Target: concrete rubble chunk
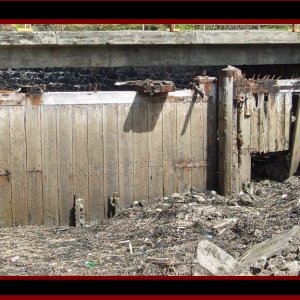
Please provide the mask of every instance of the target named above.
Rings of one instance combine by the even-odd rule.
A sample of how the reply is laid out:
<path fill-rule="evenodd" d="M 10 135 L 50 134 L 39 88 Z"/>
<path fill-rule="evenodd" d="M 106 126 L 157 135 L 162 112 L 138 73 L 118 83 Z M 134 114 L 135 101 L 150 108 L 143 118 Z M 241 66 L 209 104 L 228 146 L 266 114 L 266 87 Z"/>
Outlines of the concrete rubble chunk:
<path fill-rule="evenodd" d="M 294 261 L 287 264 L 288 271 L 288 274 L 292 276 L 299 276 L 300 274 L 300 266 L 298 261 Z"/>
<path fill-rule="evenodd" d="M 240 268 L 239 264 L 233 257 L 223 250 L 211 242 L 203 240 L 198 243 L 196 263 L 195 264 L 195 268 L 193 274 L 194 276 L 205 275 L 232 275 Z"/>
<path fill-rule="evenodd" d="M 172 198 L 176 200 L 180 200 L 183 199 L 183 196 L 178 193 L 174 193 L 173 195 L 172 193 Z"/>
<path fill-rule="evenodd" d="M 262 257 L 268 258 L 274 255 L 279 254 L 284 250 L 285 250 L 288 244 L 289 240 L 295 237 L 300 237 L 300 226 L 295 226 L 289 230 L 276 235 L 272 238 L 264 241 L 254 246 L 243 254 L 240 260 L 243 266 L 249 265 L 257 261 Z"/>
<path fill-rule="evenodd" d="M 253 200 L 249 194 L 242 192 L 241 192 L 239 196 L 239 199 L 237 203 L 242 206 L 252 206 L 253 204 Z"/>

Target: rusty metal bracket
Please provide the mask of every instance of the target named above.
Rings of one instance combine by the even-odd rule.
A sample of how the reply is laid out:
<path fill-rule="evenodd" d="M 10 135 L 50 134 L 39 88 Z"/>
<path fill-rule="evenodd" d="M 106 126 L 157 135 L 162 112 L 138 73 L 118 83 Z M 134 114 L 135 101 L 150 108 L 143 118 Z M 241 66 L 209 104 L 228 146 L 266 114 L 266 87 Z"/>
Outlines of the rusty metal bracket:
<path fill-rule="evenodd" d="M 198 94 L 199 92 L 200 97 L 202 97 L 202 99 L 205 95 L 204 91 L 199 87 L 201 86 L 199 86 L 195 83 L 192 84 L 192 89 L 196 91 Z"/>
<path fill-rule="evenodd" d="M 211 90 L 212 84 L 217 82 L 217 78 L 213 77 L 206 76 L 206 72 L 204 72 L 204 75 L 198 76 L 194 78 L 194 82 L 192 83 L 191 88 L 197 92 L 200 96 L 201 98 L 205 98 L 205 96 L 209 96 Z"/>
<path fill-rule="evenodd" d="M 10 175 L 10 171 L 6 169 L 5 170 L 1 169 L 0 170 L 0 176 L 9 176 Z"/>
<path fill-rule="evenodd" d="M 240 94 L 246 94 L 250 93 L 254 94 L 259 93 L 277 93 L 281 91 L 295 91 L 300 89 L 300 79 L 294 78 L 296 79 L 284 80 L 279 80 L 280 77 L 274 79 L 274 75 L 271 79 L 271 75 L 267 75 L 262 78 L 259 78 L 260 73 L 255 80 L 255 77 L 248 79 L 243 79 L 239 78 L 234 82 L 235 94 L 234 98 L 238 100 Z"/>
<path fill-rule="evenodd" d="M 207 161 L 200 161 L 196 162 L 189 160 L 179 160 L 173 164 L 174 169 L 183 169 L 188 168 L 186 169 L 196 168 L 200 168 L 209 166 Z"/>
<path fill-rule="evenodd" d="M 43 88 L 39 86 L 31 86 L 27 85 L 25 86 L 21 86 L 20 90 L 19 88 L 18 91 L 20 93 L 24 93 L 28 95 L 33 95 L 42 94 L 44 93 L 46 89 L 44 85 Z"/>
<path fill-rule="evenodd" d="M 117 86 L 127 86 L 132 88 L 138 92 L 142 94 L 150 95 L 151 96 L 157 94 L 172 92 L 176 90 L 175 84 L 171 81 L 156 81 L 148 79 L 144 80 L 130 81 L 122 82 L 118 82 L 114 84 Z"/>
<path fill-rule="evenodd" d="M 10 176 L 11 172 L 7 169 L 3 170 L 4 169 L 0 169 L 0 183 L 9 182 L 10 180 Z"/>
<path fill-rule="evenodd" d="M 238 103 L 241 104 L 245 102 L 246 99 L 244 94 L 240 93 L 241 94 L 237 94 L 234 96 L 234 100 Z"/>

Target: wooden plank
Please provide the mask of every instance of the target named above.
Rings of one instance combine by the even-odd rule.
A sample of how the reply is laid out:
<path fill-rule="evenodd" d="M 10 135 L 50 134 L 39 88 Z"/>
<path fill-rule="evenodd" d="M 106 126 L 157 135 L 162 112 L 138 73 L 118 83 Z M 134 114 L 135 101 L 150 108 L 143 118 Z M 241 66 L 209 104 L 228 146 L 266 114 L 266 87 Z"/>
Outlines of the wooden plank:
<path fill-rule="evenodd" d="M 84 211 L 86 220 L 90 220 L 90 211 L 88 195 L 88 131 L 87 106 L 83 105 L 78 105 L 73 107 L 73 163 L 74 185 L 74 194 L 75 200 L 80 198 L 84 200 Z"/>
<path fill-rule="evenodd" d="M 245 103 L 241 103 L 243 104 L 237 104 L 237 109 L 236 107 L 237 115 L 237 137 L 238 157 L 238 184 L 238 189 L 242 191 L 242 183 L 244 179 L 244 175 L 243 152 L 244 129 L 244 116 L 245 110 L 244 112 L 245 107 Z"/>
<path fill-rule="evenodd" d="M 133 137 L 132 133 L 133 119 L 133 107 L 129 104 L 120 104 L 118 107 L 118 128 L 119 150 L 119 186 L 121 205 L 124 208 L 128 208 L 133 202 L 133 185 L 134 179 L 133 174 L 134 170 L 133 149 Z"/>
<path fill-rule="evenodd" d="M 177 152 L 176 147 L 177 147 L 176 140 L 176 104 L 172 103 L 165 103 L 162 110 L 163 116 L 163 175 L 164 191 L 164 195 L 167 196 L 171 195 L 177 191 L 177 173 L 175 169 L 174 170 L 174 165 L 176 161 L 177 156 Z"/>
<path fill-rule="evenodd" d="M 148 134 L 149 156 L 149 197 L 153 199 L 157 199 L 163 196 L 163 166 L 162 133 L 162 103 L 148 103 Z"/>
<path fill-rule="evenodd" d="M 30 224 L 41 225 L 43 224 L 43 208 L 42 175 L 42 156 L 41 125 L 41 106 L 26 106 L 26 138 L 27 168 L 27 196 L 28 204 L 29 222 Z"/>
<path fill-rule="evenodd" d="M 148 199 L 148 140 L 147 127 L 148 123 L 147 118 L 147 103 L 134 103 L 133 106 L 133 138 L 134 160 L 134 200 L 139 201 L 144 199 Z"/>
<path fill-rule="evenodd" d="M 206 156 L 207 163 L 204 168 L 204 172 L 207 174 L 206 185 L 205 187 L 210 190 L 217 190 L 217 99 L 218 101 L 217 94 L 217 87 L 214 83 L 211 88 L 211 95 L 208 100 L 207 107 L 207 126 L 203 128 L 207 133 L 207 158 Z"/>
<path fill-rule="evenodd" d="M 41 111 L 40 106 L 26 106 L 26 136 L 27 158 L 27 171 L 41 171 L 41 119 L 40 121 Z"/>
<path fill-rule="evenodd" d="M 42 163 L 43 191 L 43 197 L 44 219 L 44 225 L 55 225 L 59 224 L 59 218 L 58 189 L 57 166 L 57 137 L 56 106 L 44 106 L 41 108 L 42 138 Z"/>
<path fill-rule="evenodd" d="M 11 167 L 12 201 L 13 223 L 15 225 L 23 225 L 28 224 L 28 212 L 27 193 L 26 170 L 26 145 L 25 122 L 25 107 L 10 107 L 10 135 L 11 157 Z"/>
<path fill-rule="evenodd" d="M 190 136 L 191 138 L 190 129 L 190 109 L 191 103 L 177 103 L 177 114 L 176 112 L 177 120 L 177 164 L 180 164 L 184 165 L 191 162 L 191 151 Z M 177 168 L 178 188 L 178 192 L 181 193 L 187 192 L 191 187 L 191 168 L 183 168 Z"/>
<path fill-rule="evenodd" d="M 291 157 L 291 161 L 289 175 L 290 177 L 294 175 L 296 172 L 300 162 L 300 102 L 299 97 L 298 95 L 296 119 L 295 123 L 292 145 Z"/>
<path fill-rule="evenodd" d="M 258 117 L 259 135 L 258 144 L 259 142 L 259 152 L 264 152 L 265 150 L 265 116 L 264 99 L 264 95 L 265 94 L 261 93 L 259 94 L 258 95 L 258 102 L 259 108 Z"/>
<path fill-rule="evenodd" d="M 240 192 L 241 191 L 240 182 L 240 173 L 239 166 L 240 168 L 239 162 L 237 141 L 238 137 L 238 111 L 237 107 L 233 104 L 232 117 L 232 146 L 231 144 L 232 152 L 232 159 L 231 157 L 232 163 L 232 173 L 227 175 L 230 176 L 231 174 L 231 183 L 232 191 L 231 193 L 235 194 Z M 232 102 L 234 101 L 232 98 Z"/>
<path fill-rule="evenodd" d="M 284 102 L 285 102 L 284 113 L 285 118 L 284 121 L 284 138 L 285 150 L 289 150 L 290 144 L 290 136 L 291 118 L 292 100 L 293 94 L 291 93 L 285 93 L 285 97 Z"/>
<path fill-rule="evenodd" d="M 251 121 L 250 116 L 245 116 L 245 108 L 246 110 L 245 103 L 242 106 L 241 111 L 241 115 L 240 113 L 241 119 L 240 121 L 241 127 L 242 143 L 240 151 L 241 151 L 240 158 L 241 159 L 240 164 L 240 190 L 244 189 L 243 188 L 243 184 L 251 180 L 251 161 L 250 150 L 251 136 L 250 138 L 251 132 Z"/>
<path fill-rule="evenodd" d="M 253 152 L 257 152 L 259 148 L 258 139 L 258 134 L 259 130 L 258 123 L 258 110 L 256 106 L 256 101 L 255 97 L 251 92 L 250 94 L 249 92 L 248 97 L 250 104 L 250 111 L 251 117 L 250 115 L 251 129 L 251 138 L 250 136 L 251 142 L 251 151 Z"/>
<path fill-rule="evenodd" d="M 209 102 L 206 101 L 202 102 L 202 128 L 203 140 L 202 138 L 203 144 L 202 148 L 203 152 L 203 161 L 207 163 L 208 163 L 208 150 L 209 152 L 208 144 L 208 140 L 210 137 L 208 134 L 208 126 L 211 126 L 208 123 L 209 118 L 208 117 L 208 103 Z M 203 168 L 203 172 L 202 179 L 204 186 L 205 190 L 207 187 L 207 173 L 208 169 L 205 165 Z"/>
<path fill-rule="evenodd" d="M 194 106 L 192 111 L 191 118 L 191 158 L 193 163 L 199 164 L 199 167 L 193 168 L 191 170 L 191 183 L 192 187 L 199 191 L 204 191 L 206 187 L 206 182 L 204 182 L 204 178 L 203 173 L 206 169 L 204 166 L 205 162 L 203 158 L 204 157 L 203 146 L 204 131 L 207 130 L 207 127 L 203 127 L 203 121 L 202 123 L 203 115 L 202 116 L 203 102 L 197 102 Z"/>
<path fill-rule="evenodd" d="M 277 118 L 276 105 L 277 99 L 274 93 L 270 93 L 272 94 L 269 94 L 268 105 L 268 131 L 269 129 L 268 137 L 268 148 L 269 152 L 275 152 L 276 150 L 276 142 L 277 122 Z"/>
<path fill-rule="evenodd" d="M 97 221 L 101 220 L 105 218 L 104 209 L 104 171 L 103 162 L 104 160 L 103 153 L 103 105 L 90 105 L 88 109 L 88 149 L 89 171 L 89 175 L 88 179 L 89 185 L 89 195 L 90 213 L 90 217 L 91 221 Z"/>
<path fill-rule="evenodd" d="M 249 116 L 245 116 L 244 114 L 244 126 L 243 128 L 245 133 L 244 136 L 244 144 L 242 149 L 243 149 L 244 160 L 243 162 L 245 166 L 244 172 L 245 172 L 244 182 L 251 181 L 251 115 Z"/>
<path fill-rule="evenodd" d="M 240 70 L 229 66 L 228 68 L 222 70 L 222 73 L 220 78 L 219 91 L 218 119 L 219 143 L 218 159 L 219 165 L 219 190 L 222 195 L 229 195 L 239 192 L 238 165 L 237 133 L 237 112 L 236 105 L 234 105 L 234 76 L 239 74 Z"/>
<path fill-rule="evenodd" d="M 103 106 L 103 127 L 104 149 L 104 191 L 105 211 L 105 215 L 110 218 L 111 212 L 108 202 L 109 197 L 112 197 L 115 192 L 119 192 L 118 179 L 118 153 L 119 155 L 118 146 L 118 104 L 113 104 L 107 105 L 107 104 Z"/>
<path fill-rule="evenodd" d="M 74 197 L 73 174 L 72 139 L 72 105 L 62 105 L 57 108 L 57 135 L 58 173 L 59 206 L 59 225 L 74 225 Z"/>
<path fill-rule="evenodd" d="M 263 98 L 263 102 L 264 120 L 263 122 L 264 126 L 264 139 L 263 137 L 264 145 L 264 151 L 265 153 L 269 152 L 268 141 L 269 132 L 268 119 L 268 95 L 270 94 L 265 93 L 260 96 Z"/>
<path fill-rule="evenodd" d="M 275 150 L 278 151 L 279 151 L 280 147 L 280 138 L 279 134 L 280 126 L 280 107 L 281 95 L 280 93 L 276 93 L 275 96 L 275 105 L 276 123 L 276 131 L 274 132 L 275 140 Z"/>
<path fill-rule="evenodd" d="M 10 130 L 9 111 L 9 107 L 0 107 L 0 130 L 1 134 L 0 143 L 0 169 L 4 171 L 6 170 L 11 171 L 10 146 Z M 1 176 L 0 181 L 0 227 L 4 226 L 8 226 L 12 225 L 12 214 L 11 191 L 11 183 L 10 178 L 5 176 Z"/>
<path fill-rule="evenodd" d="M 276 150 L 278 151 L 282 151 L 285 149 L 284 136 L 284 123 L 285 119 L 284 110 L 284 101 L 285 97 L 284 93 L 278 93 L 278 98 L 276 107 L 277 115 L 277 129 L 276 133 L 277 139 L 277 146 Z"/>
<path fill-rule="evenodd" d="M 29 224 L 36 225 L 42 225 L 43 223 L 44 218 L 43 213 L 43 191 L 42 176 L 42 172 L 40 171 L 36 171 L 32 172 L 27 172 L 27 195 L 29 220 Z"/>
<path fill-rule="evenodd" d="M 41 95 L 40 102 L 44 105 L 84 105 L 107 104 L 124 104 L 143 103 L 147 97 L 151 97 L 151 99 L 158 99 L 162 96 L 157 95 L 155 96 L 147 96 L 141 95 L 135 91 L 99 91 L 95 92 L 85 91 L 80 92 L 48 92 Z M 16 92 L 17 93 L 0 94 L 0 106 L 35 106 L 38 101 L 32 101 L 27 98 L 25 94 Z M 176 102 L 180 102 L 184 99 L 186 101 L 191 101 L 195 90 L 189 89 L 181 90 L 168 93 L 166 101 Z"/>

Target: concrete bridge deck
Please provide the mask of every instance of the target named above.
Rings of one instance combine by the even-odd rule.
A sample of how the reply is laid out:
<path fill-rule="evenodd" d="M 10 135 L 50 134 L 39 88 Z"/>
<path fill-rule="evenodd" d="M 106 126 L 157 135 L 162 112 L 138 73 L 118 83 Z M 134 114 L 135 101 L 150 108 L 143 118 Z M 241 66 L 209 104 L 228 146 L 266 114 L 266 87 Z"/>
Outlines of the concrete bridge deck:
<path fill-rule="evenodd" d="M 240 30 L 238 31 L 197 31 L 175 32 L 153 31 L 118 31 L 84 32 L 0 32 L 0 68 L 68 67 L 110 67 L 133 66 L 169 66 L 173 65 L 186 66 L 193 66 L 198 65 L 205 66 L 212 65 L 217 66 L 230 64 L 235 65 L 300 64 L 300 33 L 280 31 L 262 31 Z"/>

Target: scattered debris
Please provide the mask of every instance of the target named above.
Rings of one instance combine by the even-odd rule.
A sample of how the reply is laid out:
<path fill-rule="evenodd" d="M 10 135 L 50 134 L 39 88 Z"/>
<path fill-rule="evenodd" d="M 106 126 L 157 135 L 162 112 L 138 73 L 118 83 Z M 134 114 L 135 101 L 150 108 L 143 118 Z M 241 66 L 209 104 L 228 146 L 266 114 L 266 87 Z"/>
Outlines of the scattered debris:
<path fill-rule="evenodd" d="M 174 259 L 166 258 L 157 258 L 151 257 L 153 258 L 148 258 L 146 259 L 152 263 L 161 265 L 167 267 L 180 265 L 182 263 L 180 262 L 172 260 Z"/>
<path fill-rule="evenodd" d="M 119 244 L 125 244 L 123 243 L 127 244 L 126 243 L 128 244 L 130 254 L 133 254 L 132 246 L 130 240 L 125 240 L 127 241 L 120 241 Z"/>
<path fill-rule="evenodd" d="M 17 262 L 20 258 L 20 256 L 15 256 L 13 257 L 9 260 L 13 263 Z"/>
<path fill-rule="evenodd" d="M 245 205 L 245 206 L 249 206 L 253 205 L 253 199 L 250 194 L 242 192 L 240 192 L 239 197 L 239 199 L 237 203 L 242 206 Z"/>
<path fill-rule="evenodd" d="M 109 197 L 110 209 L 110 217 L 112 217 L 117 214 L 122 210 L 122 206 L 120 197 L 118 192 L 114 192 L 112 197 Z"/>
<path fill-rule="evenodd" d="M 85 261 L 85 266 L 91 268 L 96 267 L 96 263 L 92 261 Z"/>
<path fill-rule="evenodd" d="M 86 224 L 75 227 L 57 226 L 48 227 L 40 226 L 28 226 L 8 228 L 0 228 L 0 275 L 67 275 L 71 276 L 82 275 L 96 276 L 129 275 L 161 275 L 165 276 L 216 275 L 285 275 L 298 276 L 300 269 L 300 239 L 299 235 L 300 205 L 300 178 L 295 176 L 281 182 L 266 180 L 245 185 L 241 200 L 241 195 L 225 197 L 218 195 L 216 191 L 198 192 L 194 189 L 183 194 L 178 193 L 159 199 L 136 201 L 131 207 L 121 210 L 110 219 L 105 220 L 98 224 Z M 78 201 L 77 207 L 83 206 L 82 201 Z"/>
<path fill-rule="evenodd" d="M 236 223 L 237 221 L 237 219 L 236 218 L 233 218 L 229 219 L 219 224 L 213 226 L 212 228 L 216 230 L 217 230 L 224 227 L 225 226 L 233 222 Z"/>

